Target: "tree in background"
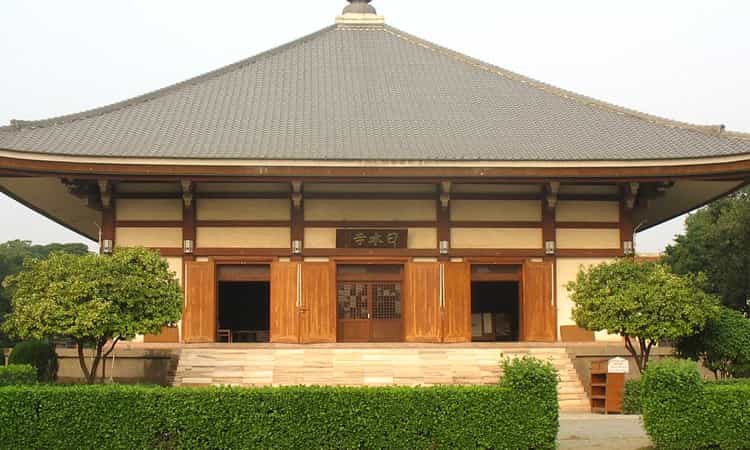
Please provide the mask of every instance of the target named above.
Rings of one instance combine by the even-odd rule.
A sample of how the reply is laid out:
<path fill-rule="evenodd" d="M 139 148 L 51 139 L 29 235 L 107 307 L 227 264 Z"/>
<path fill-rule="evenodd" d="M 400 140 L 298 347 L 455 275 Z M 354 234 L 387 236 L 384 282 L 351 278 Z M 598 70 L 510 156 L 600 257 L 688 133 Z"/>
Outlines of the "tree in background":
<path fill-rule="evenodd" d="M 663 339 L 673 340 L 700 332 L 708 320 L 718 316 L 720 307 L 716 298 L 702 290 L 702 276 L 680 276 L 673 273 L 664 265 L 652 262 L 638 262 L 628 257 L 611 263 L 603 263 L 579 272 L 575 281 L 566 284 L 574 305 L 572 315 L 578 326 L 593 331 L 606 331 L 612 334 L 619 334 L 624 338 L 626 348 L 633 357 L 640 372 L 646 369 L 652 347 Z"/>
<path fill-rule="evenodd" d="M 691 274 L 705 273 L 708 283 L 706 289 L 720 297 L 723 304 L 734 309 L 747 311 L 750 300 L 750 186 L 713 203 L 689 216 L 686 222 L 686 233 L 677 237 L 675 244 L 667 247 L 663 260 L 678 274 Z"/>
<path fill-rule="evenodd" d="M 750 374 L 750 320 L 739 312 L 723 307 L 719 317 L 709 320 L 705 328 L 701 333 L 678 339 L 675 343 L 677 354 L 682 357 L 702 362 L 704 366 L 713 372 L 716 378 L 732 378 L 745 377 Z"/>
<path fill-rule="evenodd" d="M 4 287 L 4 280 L 9 276 L 18 273 L 22 268 L 24 261 L 28 258 L 45 258 L 54 252 L 60 252 L 79 255 L 83 255 L 89 253 L 87 246 L 83 244 L 62 244 L 56 243 L 45 245 L 33 245 L 28 241 L 14 240 L 0 244 L 0 324 L 2 323 L 4 315 L 10 312 L 10 295 Z M 5 340 L 4 336 L 0 333 L 0 344 Z"/>
<path fill-rule="evenodd" d="M 12 295 L 12 311 L 7 317 L 2 329 L 13 337 L 21 339 L 42 339 L 54 336 L 65 336 L 74 340 L 78 348 L 79 363 L 88 383 L 95 381 L 99 365 L 113 350 L 120 340 L 132 338 L 137 334 L 156 334 L 166 325 L 180 320 L 182 308 L 181 290 L 175 274 L 169 270 L 167 262 L 155 252 L 140 248 L 117 251 L 112 257 L 93 254 L 77 255 L 54 253 L 46 259 L 27 259 L 21 272 L 8 278 L 7 283 Z M 94 356 L 90 366 L 86 362 L 84 347 L 93 347 Z"/>

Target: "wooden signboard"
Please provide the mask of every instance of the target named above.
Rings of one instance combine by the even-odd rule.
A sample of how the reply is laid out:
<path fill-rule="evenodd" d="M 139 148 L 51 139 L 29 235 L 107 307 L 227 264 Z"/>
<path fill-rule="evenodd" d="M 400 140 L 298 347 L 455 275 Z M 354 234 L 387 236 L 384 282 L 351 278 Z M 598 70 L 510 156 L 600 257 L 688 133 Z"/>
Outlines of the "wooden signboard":
<path fill-rule="evenodd" d="M 407 243 L 408 231 L 404 229 L 397 230 L 393 229 L 337 229 L 337 248 L 353 248 L 376 249 L 403 248 L 407 248 Z"/>

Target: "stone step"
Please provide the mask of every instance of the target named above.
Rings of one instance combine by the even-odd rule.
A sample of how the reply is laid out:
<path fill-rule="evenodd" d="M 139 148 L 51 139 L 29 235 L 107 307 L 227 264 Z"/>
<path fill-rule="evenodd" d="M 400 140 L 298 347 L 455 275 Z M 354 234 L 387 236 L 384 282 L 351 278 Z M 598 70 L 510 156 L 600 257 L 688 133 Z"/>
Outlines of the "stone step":
<path fill-rule="evenodd" d="M 513 358 L 525 355 L 548 361 L 557 369 L 560 379 L 558 394 L 562 411 L 589 411 L 589 401 L 570 358 L 563 347 L 549 347 L 500 349 L 491 347 L 414 346 L 385 348 L 327 347 L 295 347 L 226 349 L 220 348 L 183 348 L 176 369 L 170 376 L 173 385 L 180 386 L 232 385 L 241 386 L 320 385 L 357 386 L 372 385 L 376 386 L 399 385 L 497 384 L 502 376 L 500 361 L 505 357 Z"/>

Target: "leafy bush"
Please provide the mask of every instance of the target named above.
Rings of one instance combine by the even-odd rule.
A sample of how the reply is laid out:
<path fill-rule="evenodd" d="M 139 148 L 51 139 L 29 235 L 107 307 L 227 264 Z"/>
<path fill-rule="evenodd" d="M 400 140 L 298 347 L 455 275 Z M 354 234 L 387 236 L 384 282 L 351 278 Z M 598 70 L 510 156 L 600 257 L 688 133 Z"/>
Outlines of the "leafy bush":
<path fill-rule="evenodd" d="M 703 449 L 708 448 L 731 449 L 745 449 L 750 441 L 750 382 L 720 383 L 703 383 L 696 363 L 686 361 L 666 360 L 652 366 L 644 373 L 643 384 L 643 418 L 646 431 L 659 449 Z"/>
<path fill-rule="evenodd" d="M 641 380 L 627 380 L 624 385 L 623 414 L 642 414 L 642 403 Z"/>
<path fill-rule="evenodd" d="M 552 383 L 537 395 L 505 386 L 457 386 L 426 388 L 389 387 L 384 388 L 302 387 L 249 389 L 235 388 L 168 388 L 112 385 L 7 387 L 0 390 L 0 423 L 14 424 L 4 428 L 2 445 L 12 448 L 160 448 L 183 449 L 349 448 L 429 449 L 472 448 L 554 449 L 557 432 L 557 400 Z"/>
<path fill-rule="evenodd" d="M 640 373 L 647 367 L 653 347 L 663 340 L 671 340 L 690 335 L 704 328 L 707 321 L 719 315 L 720 305 L 715 297 L 704 292 L 705 278 L 700 275 L 679 276 L 671 272 L 668 267 L 654 262 L 642 262 L 627 257 L 613 262 L 599 264 L 579 272 L 576 280 L 565 285 L 574 304 L 572 316 L 578 326 L 593 331 L 605 331 L 623 336 L 625 346 L 633 358 Z"/>
<path fill-rule="evenodd" d="M 34 340 L 22 342 L 15 346 L 9 356 L 8 364 L 27 364 L 36 368 L 38 381 L 49 382 L 56 380 L 57 376 L 58 366 L 57 355 L 55 351 L 54 345 L 47 342 Z"/>
<path fill-rule="evenodd" d="M 709 321 L 705 329 L 700 333 L 689 337 L 678 339 L 676 343 L 676 350 L 679 355 L 696 361 L 701 360 L 706 368 L 712 371 L 717 378 L 740 377 L 750 375 L 750 321 L 740 313 L 723 307 L 721 313 L 717 319 Z"/>
<path fill-rule="evenodd" d="M 6 366 L 0 367 L 0 386 L 22 385 L 35 384 L 37 381 L 37 373 L 35 368 L 30 365 L 10 365 Z"/>

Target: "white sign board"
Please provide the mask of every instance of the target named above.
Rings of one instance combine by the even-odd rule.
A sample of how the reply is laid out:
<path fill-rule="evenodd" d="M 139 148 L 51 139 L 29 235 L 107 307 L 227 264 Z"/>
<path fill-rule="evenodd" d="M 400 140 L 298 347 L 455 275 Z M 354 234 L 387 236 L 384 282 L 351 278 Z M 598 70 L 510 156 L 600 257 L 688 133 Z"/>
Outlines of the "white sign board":
<path fill-rule="evenodd" d="M 629 373 L 629 361 L 623 358 L 617 357 L 608 361 L 608 373 L 623 373 L 625 374 Z"/>

